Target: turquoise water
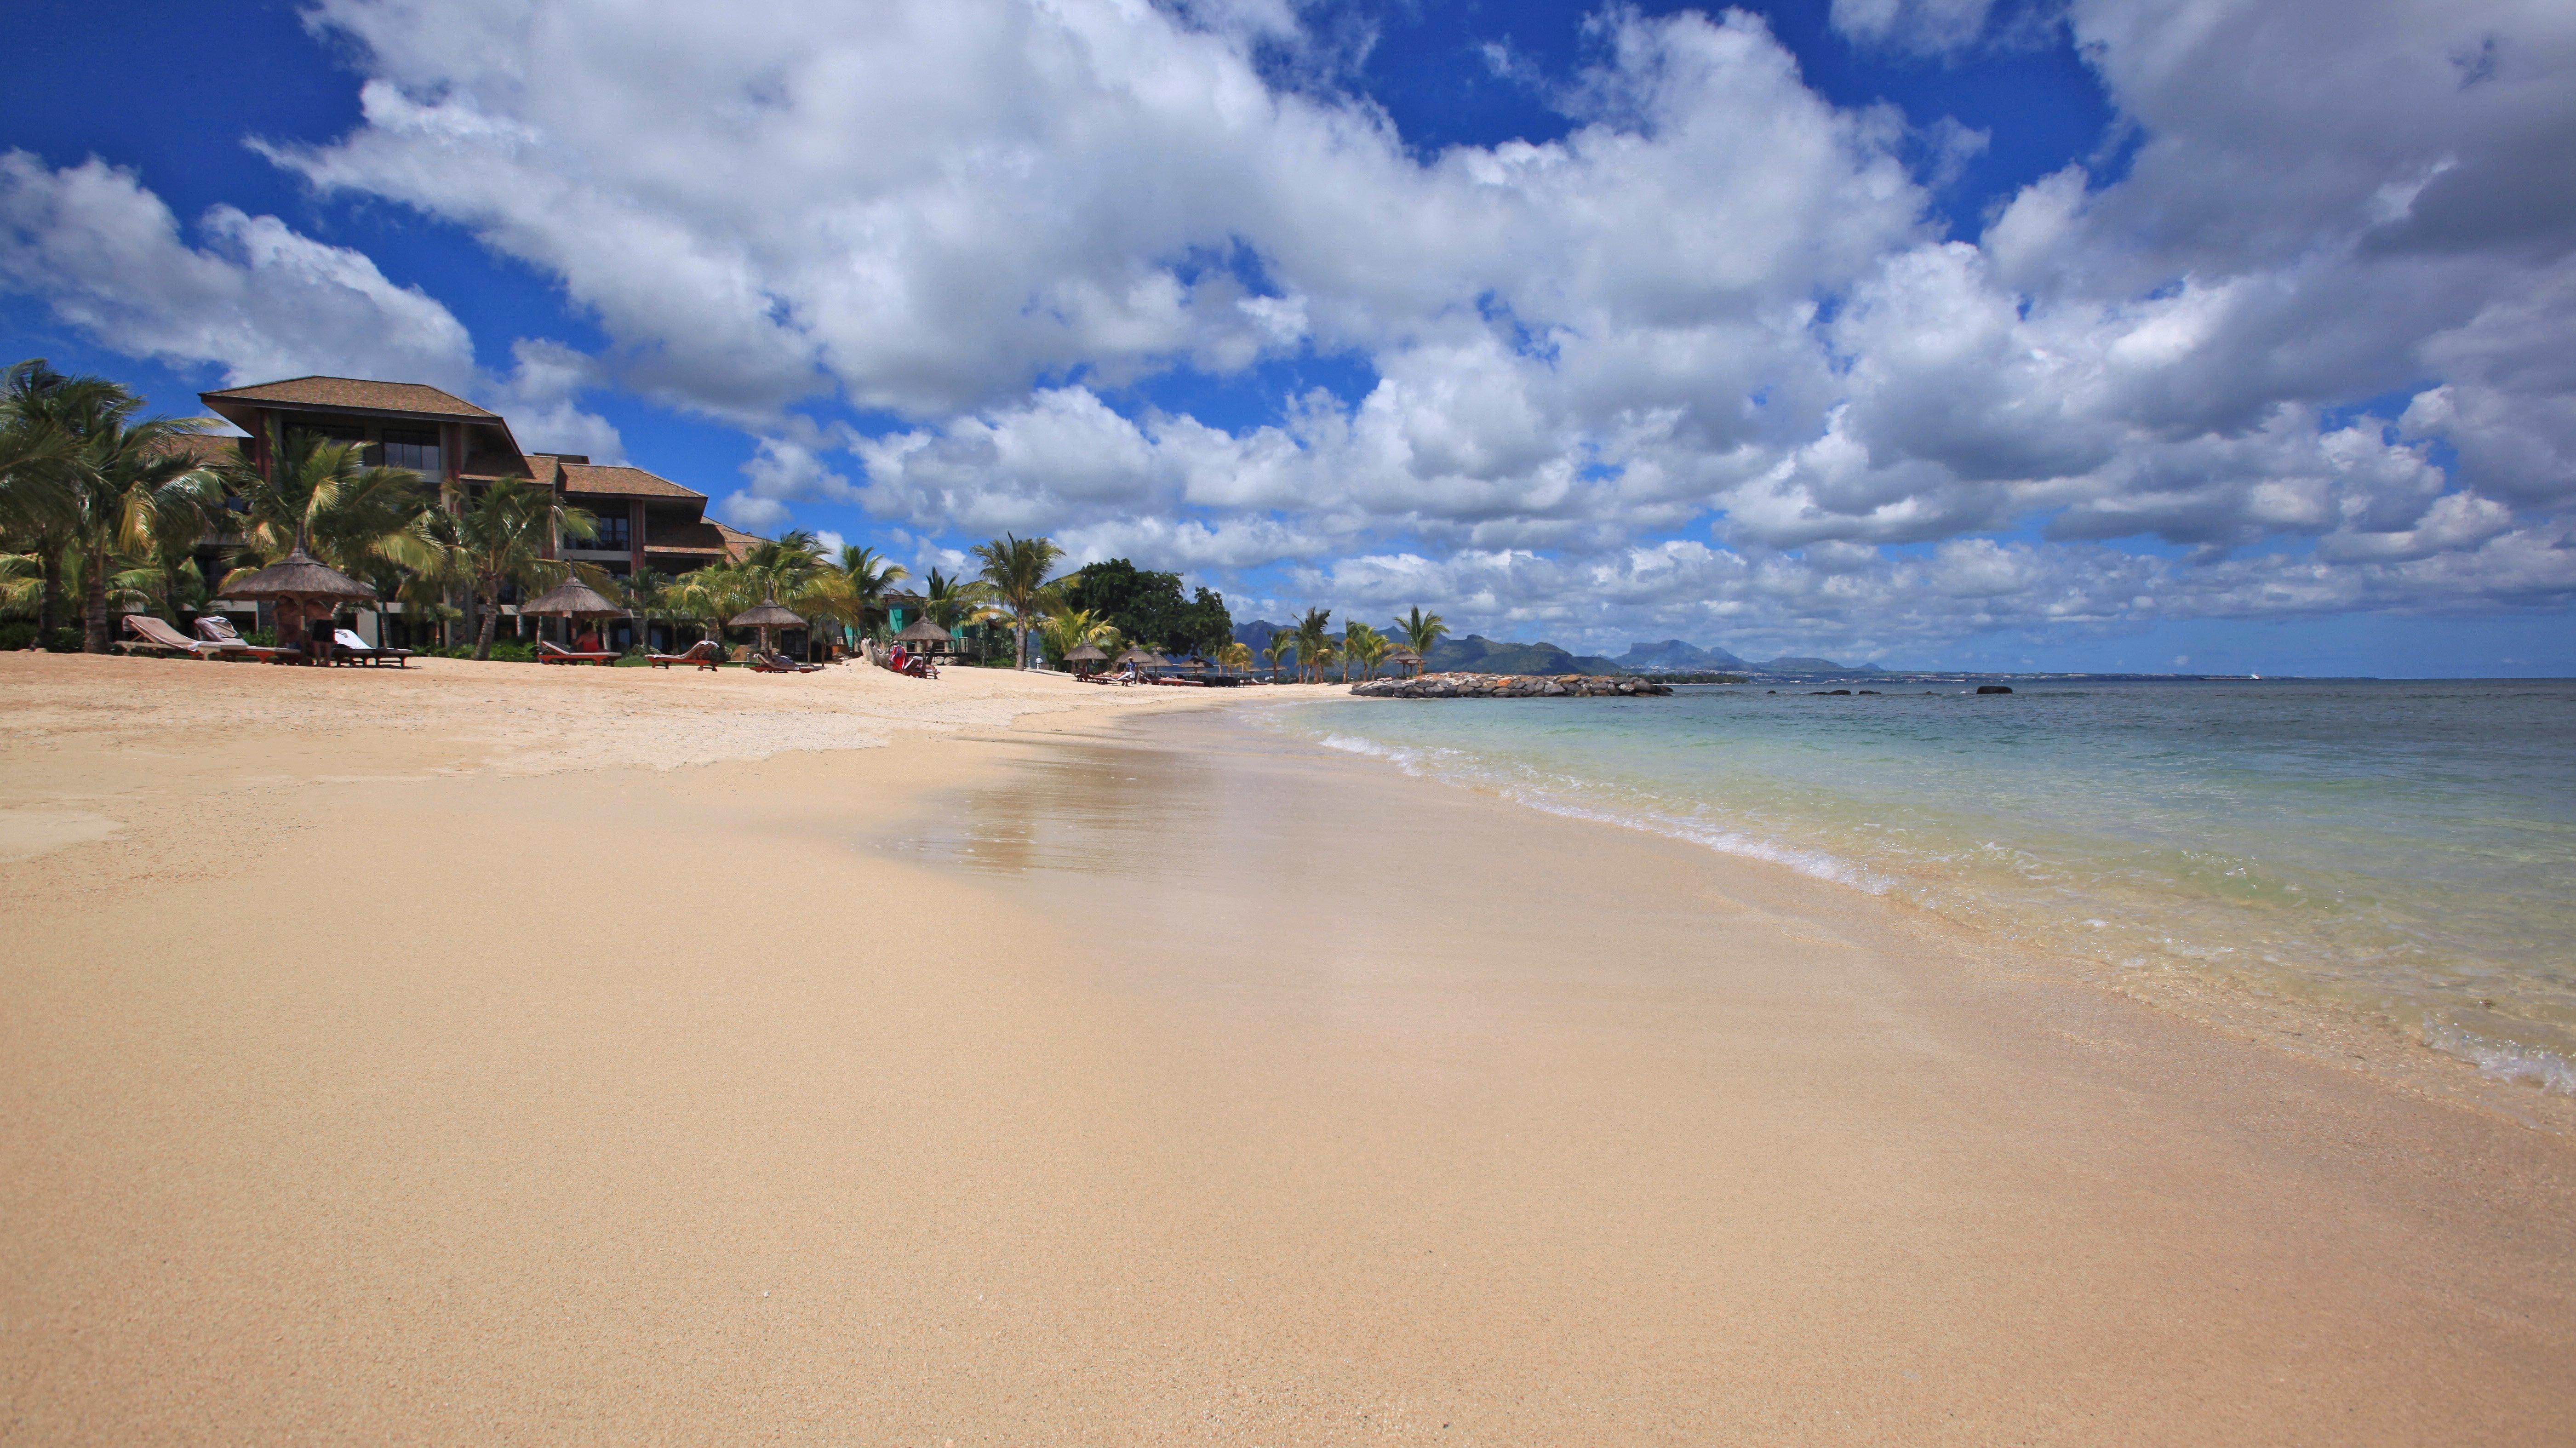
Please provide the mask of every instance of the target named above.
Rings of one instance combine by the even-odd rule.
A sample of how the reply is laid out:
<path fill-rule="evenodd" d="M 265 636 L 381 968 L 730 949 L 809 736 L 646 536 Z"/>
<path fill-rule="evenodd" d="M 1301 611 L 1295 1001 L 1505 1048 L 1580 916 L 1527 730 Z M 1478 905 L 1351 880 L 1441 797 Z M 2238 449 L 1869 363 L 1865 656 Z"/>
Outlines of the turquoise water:
<path fill-rule="evenodd" d="M 1923 691 L 1816 698 L 1806 688 L 1712 687 L 1649 700 L 1338 701 L 1281 708 L 1273 722 L 1298 736 L 1552 812 L 1608 820 L 1771 861 L 2052 950 L 2103 972 L 2181 972 L 2258 994 L 2306 999 L 2384 1023 L 2506 1078 L 2576 1095 L 2576 681 L 2266 683 L 2024 685 L 2011 697 Z"/>

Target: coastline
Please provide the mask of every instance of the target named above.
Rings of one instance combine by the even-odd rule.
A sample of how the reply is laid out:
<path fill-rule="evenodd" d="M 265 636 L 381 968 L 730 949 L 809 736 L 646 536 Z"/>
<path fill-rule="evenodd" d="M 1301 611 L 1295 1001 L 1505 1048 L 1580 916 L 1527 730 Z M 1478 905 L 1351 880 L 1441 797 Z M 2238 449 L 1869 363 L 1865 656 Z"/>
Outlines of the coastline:
<path fill-rule="evenodd" d="M 54 816 L 45 851 L 0 863 L 22 929 L 5 957 L 6 1221 L 0 1419 L 29 1441 L 530 1440 L 821 1434 L 878 1441 L 1707 1441 L 2546 1441 L 2563 1420 L 2576 1288 L 2569 1144 L 2020 971 L 1788 873 L 1346 762 L 1262 749 L 1197 693 L 1052 712 L 1038 695 L 799 697 L 790 678 L 701 697 L 611 676 L 463 687 L 436 716 L 368 715 L 358 676 L 219 710 L 13 677 L 7 800 Z M 177 683 L 270 691 L 271 669 L 172 663 Z"/>

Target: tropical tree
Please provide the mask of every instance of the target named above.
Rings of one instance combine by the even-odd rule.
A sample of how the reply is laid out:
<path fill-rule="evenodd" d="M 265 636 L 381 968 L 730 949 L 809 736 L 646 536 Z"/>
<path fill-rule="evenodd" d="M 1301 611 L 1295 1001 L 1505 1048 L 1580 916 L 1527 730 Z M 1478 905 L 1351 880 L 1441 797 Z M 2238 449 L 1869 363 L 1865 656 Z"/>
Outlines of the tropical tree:
<path fill-rule="evenodd" d="M 940 627 L 953 629 L 961 622 L 969 621 L 980 611 L 988 609 L 995 601 L 992 585 L 984 581 L 947 576 L 934 566 L 925 577 L 922 594 L 925 615 Z M 1042 613 L 1060 612 L 1055 600 L 1042 598 L 1038 606 Z"/>
<path fill-rule="evenodd" d="M 66 597 L 63 564 L 80 511 L 71 473 L 80 442 L 72 423 L 121 390 L 101 378 L 71 378 L 53 370 L 42 358 L 12 365 L 0 382 L 0 475 L 0 533 L 35 562 L 39 572 L 34 608 L 38 627 L 32 647 L 40 646 L 63 621 Z"/>
<path fill-rule="evenodd" d="M 1321 681 L 1323 668 L 1333 660 L 1333 645 L 1328 631 L 1330 610 L 1310 607 L 1294 628 L 1295 643 L 1301 680 L 1311 676 L 1316 683 Z"/>
<path fill-rule="evenodd" d="M 1426 669 L 1432 646 L 1450 630 L 1440 615 L 1424 613 L 1417 605 L 1412 608 L 1407 616 L 1394 620 L 1393 626 L 1410 651 L 1424 661 Z"/>
<path fill-rule="evenodd" d="M 84 651 L 102 655 L 110 650 L 110 577 L 138 561 L 151 568 L 157 545 L 191 546 L 223 503 L 224 479 L 187 450 L 184 440 L 202 430 L 203 422 L 155 417 L 135 420 L 143 400 L 121 389 L 97 393 L 69 421 L 80 446 L 61 473 L 75 503 L 67 541 L 80 563 Z"/>
<path fill-rule="evenodd" d="M 436 501 L 419 475 L 409 469 L 366 464 L 364 443 L 337 440 L 302 430 L 282 433 L 272 429 L 268 441 L 269 467 L 262 469 L 236 464 L 222 470 L 239 512 L 229 521 L 243 537 L 236 575 L 281 561 L 299 544 L 321 562 L 350 575 L 375 572 L 383 563 L 415 568 L 438 566 L 423 545 L 432 539 L 422 528 Z"/>
<path fill-rule="evenodd" d="M 501 477 L 487 486 L 456 518 L 456 535 L 482 611 L 472 658 L 488 660 L 496 632 L 503 589 L 513 583 L 526 591 L 558 584 L 571 566 L 545 556 L 555 539 L 587 540 L 597 532 L 596 518 L 586 511 L 563 504 L 551 490 L 521 479 Z M 591 580 L 595 585 L 607 581 L 603 576 Z"/>
<path fill-rule="evenodd" d="M 809 581 L 823 568 L 825 559 L 814 532 L 796 528 L 773 540 L 765 540 L 751 545 L 738 565 L 759 591 L 762 598 L 793 599 L 803 593 Z"/>
<path fill-rule="evenodd" d="M 668 596 L 668 604 L 680 615 L 700 620 L 707 639 L 722 643 L 726 621 L 762 599 L 752 593 L 760 581 L 732 563 L 710 564 L 679 576 Z"/>
<path fill-rule="evenodd" d="M 1362 681 L 1373 678 L 1375 669 L 1392 649 L 1391 642 L 1367 623 L 1354 621 L 1347 626 L 1343 639 L 1344 679 L 1348 681 L 1350 664 L 1354 662 L 1362 665 Z"/>
<path fill-rule="evenodd" d="M 1273 632 L 1261 653 L 1269 663 L 1272 679 L 1276 681 L 1284 659 L 1295 651 L 1297 644 L 1297 636 L 1293 630 L 1281 629 Z"/>
<path fill-rule="evenodd" d="M 992 605 L 997 615 L 1012 625 L 1015 638 L 1015 662 L 1019 668 L 1027 669 L 1029 634 L 1045 610 L 1050 574 L 1063 556 L 1063 550 L 1047 538 L 1020 539 L 1009 534 L 976 547 L 971 551 L 981 565 L 982 581 L 991 587 Z"/>
<path fill-rule="evenodd" d="M 797 597 L 797 605 L 837 622 L 848 642 L 864 636 L 887 611 L 886 599 L 894 584 L 909 575 L 907 570 L 884 559 L 876 550 L 860 545 L 844 545 L 836 557 L 823 560 L 814 571 Z"/>
<path fill-rule="evenodd" d="M 1087 644 L 1114 654 L 1122 641 L 1120 630 L 1105 618 L 1087 609 L 1059 609 L 1050 613 L 1042 622 L 1040 630 L 1044 650 L 1051 660 L 1061 661 L 1073 651 Z"/>
<path fill-rule="evenodd" d="M 1250 645 L 1235 639 L 1223 645 L 1214 654 L 1214 661 L 1222 669 L 1234 671 L 1249 671 L 1254 655 Z"/>
<path fill-rule="evenodd" d="M 671 576 L 644 567 L 619 580 L 614 595 L 634 613 L 638 627 L 639 642 L 650 647 L 650 625 L 657 621 L 668 621 L 671 616 L 669 597 L 673 584 Z"/>
<path fill-rule="evenodd" d="M 41 596 L 44 585 L 44 568 L 34 553 L 0 553 L 0 614 L 15 616 L 33 611 Z"/>

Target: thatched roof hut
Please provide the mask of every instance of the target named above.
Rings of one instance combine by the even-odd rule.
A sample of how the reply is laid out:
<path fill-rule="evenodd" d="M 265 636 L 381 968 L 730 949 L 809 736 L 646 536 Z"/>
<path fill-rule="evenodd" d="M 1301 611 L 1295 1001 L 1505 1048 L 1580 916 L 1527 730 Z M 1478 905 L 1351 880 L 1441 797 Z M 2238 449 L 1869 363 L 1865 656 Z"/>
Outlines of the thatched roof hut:
<path fill-rule="evenodd" d="M 379 597 L 373 588 L 323 564 L 311 557 L 299 543 L 284 560 L 258 571 L 221 591 L 227 598 L 338 602 L 342 600 L 376 602 Z"/>
<path fill-rule="evenodd" d="M 796 628 L 805 626 L 806 620 L 770 599 L 729 620 L 729 627 L 778 628 Z"/>
<path fill-rule="evenodd" d="M 629 610 L 596 591 L 577 576 L 568 576 L 565 581 L 535 600 L 520 605 L 521 614 L 549 615 L 568 617 L 595 616 L 625 616 Z"/>
<path fill-rule="evenodd" d="M 925 616 L 916 619 L 896 635 L 897 640 L 909 644 L 922 644 L 945 645 L 952 641 L 951 635 L 947 629 L 936 624 Z"/>
<path fill-rule="evenodd" d="M 1109 656 L 1095 645 L 1085 643 L 1068 652 L 1065 656 L 1066 661 L 1077 663 L 1106 661 Z"/>

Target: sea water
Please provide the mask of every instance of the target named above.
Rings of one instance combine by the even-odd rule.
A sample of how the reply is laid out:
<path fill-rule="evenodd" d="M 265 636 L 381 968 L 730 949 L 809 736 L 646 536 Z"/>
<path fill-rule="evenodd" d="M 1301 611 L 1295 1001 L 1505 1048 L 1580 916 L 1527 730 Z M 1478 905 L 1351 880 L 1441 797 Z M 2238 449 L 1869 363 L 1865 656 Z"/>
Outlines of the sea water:
<path fill-rule="evenodd" d="M 1812 685 L 1683 687 L 1665 699 L 1319 702 L 1276 710 L 1275 726 L 1322 744 L 1545 810 L 1655 831 L 1879 894 L 2048 950 L 2101 973 L 2178 971 L 2258 995 L 2298 998 L 2361 1015 L 2537 1089 L 2576 1093 L 2576 681 L 2018 683 L 2010 696 L 1884 684 L 1880 695 L 1815 696 Z"/>

